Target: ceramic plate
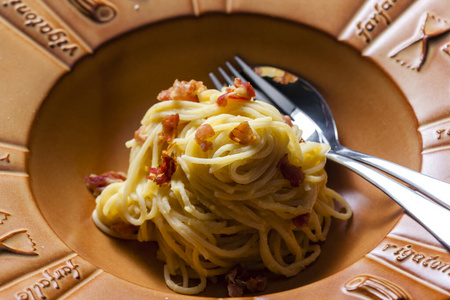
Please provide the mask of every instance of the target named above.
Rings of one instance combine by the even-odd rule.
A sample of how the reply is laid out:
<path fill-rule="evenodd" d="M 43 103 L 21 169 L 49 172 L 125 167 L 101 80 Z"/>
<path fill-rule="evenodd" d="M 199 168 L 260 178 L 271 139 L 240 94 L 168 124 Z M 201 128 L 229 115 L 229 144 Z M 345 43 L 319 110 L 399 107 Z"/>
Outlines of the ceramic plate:
<path fill-rule="evenodd" d="M 350 148 L 384 158 L 450 183 L 450 104 L 448 100 L 450 65 L 450 6 L 443 1 L 348 0 L 331 3 L 324 1 L 224 1 L 187 0 L 178 2 L 137 0 L 67 0 L 2 0 L 0 6 L 0 297 L 7 299 L 105 298 L 162 299 L 184 299 L 190 296 L 176 294 L 166 287 L 162 272 L 162 263 L 156 260 L 156 245 L 115 239 L 105 235 L 96 228 L 90 216 L 95 204 L 83 181 L 85 175 L 113 170 L 126 171 L 129 157 L 124 143 L 132 137 L 147 109 L 156 102 L 158 92 L 171 86 L 174 80 L 197 79 L 212 87 L 207 75 L 237 54 L 253 65 L 267 64 L 293 71 L 308 80 L 322 93 L 335 115 L 342 143 Z M 327 167 L 330 185 L 350 202 L 355 214 L 349 222 L 335 221 L 319 259 L 296 277 L 270 281 L 265 293 L 247 296 L 268 299 L 283 299 L 287 297 L 312 299 L 449 299 L 450 254 L 424 229 L 404 213 L 391 199 L 351 172 L 330 162 Z M 225 284 L 219 280 L 196 297 L 211 298 L 227 297 Z"/>

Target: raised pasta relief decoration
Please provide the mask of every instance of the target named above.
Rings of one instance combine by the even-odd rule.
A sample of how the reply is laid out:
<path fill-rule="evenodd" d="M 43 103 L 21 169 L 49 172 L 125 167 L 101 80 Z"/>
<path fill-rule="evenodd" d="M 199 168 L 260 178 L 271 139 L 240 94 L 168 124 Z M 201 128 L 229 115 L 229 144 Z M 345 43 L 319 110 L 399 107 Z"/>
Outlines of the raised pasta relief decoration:
<path fill-rule="evenodd" d="M 390 53 L 389 56 L 401 65 L 413 70 L 420 71 L 424 64 L 428 53 L 430 39 L 438 37 L 450 31 L 450 20 L 439 17 L 431 13 L 426 13 L 422 18 L 418 29 L 415 34 Z M 448 47 L 443 51 L 448 50 Z"/>
<path fill-rule="evenodd" d="M 5 212 L 0 211 L 0 224 L 1 226 L 4 222 L 5 221 L 7 220 L 8 216 L 9 216 L 11 215 Z"/>
<path fill-rule="evenodd" d="M 69 0 L 69 2 L 79 10 L 79 11 L 92 20 L 99 23 L 106 23 L 111 21 L 115 18 L 117 14 L 116 10 L 113 5 L 105 1 L 99 0 Z"/>
<path fill-rule="evenodd" d="M 35 245 L 36 245 L 30 236 L 25 229 L 19 229 L 11 231 L 8 231 L 5 233 L 2 232 L 0 226 L 0 256 L 4 252 L 10 252 L 18 254 L 27 255 L 37 255 Z M 7 221 L 10 214 L 0 211 L 0 225 L 3 225 Z"/>
<path fill-rule="evenodd" d="M 365 275 L 359 275 L 349 280 L 345 285 L 345 287 L 348 292 L 355 293 L 362 296 L 366 296 L 371 299 L 382 300 L 408 300 L 412 299 L 410 295 L 403 288 L 396 284 L 386 279 L 376 276 L 363 274 Z"/>
<path fill-rule="evenodd" d="M 19 254 L 28 255 L 37 255 L 36 251 L 35 244 L 31 238 L 31 237 L 27 232 L 27 230 L 15 230 L 17 231 L 10 232 L 5 235 L 0 236 L 0 252 L 7 251 Z"/>

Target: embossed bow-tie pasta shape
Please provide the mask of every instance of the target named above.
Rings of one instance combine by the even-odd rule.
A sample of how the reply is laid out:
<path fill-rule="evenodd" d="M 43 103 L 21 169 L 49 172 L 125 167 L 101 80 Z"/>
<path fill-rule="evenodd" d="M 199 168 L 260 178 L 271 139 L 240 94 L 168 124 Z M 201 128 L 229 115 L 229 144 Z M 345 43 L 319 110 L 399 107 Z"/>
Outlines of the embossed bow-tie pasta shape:
<path fill-rule="evenodd" d="M 4 251 L 27 255 L 37 255 L 35 245 L 36 245 L 29 234 L 28 235 L 27 230 L 21 229 L 3 233 L 0 226 L 0 255 Z M 0 211 L 0 225 L 2 225 L 7 221 L 10 214 L 2 211 Z"/>
<path fill-rule="evenodd" d="M 440 36 L 450 31 L 450 21 L 430 13 L 425 13 L 416 34 L 410 38 L 397 48 L 390 53 L 390 57 L 395 59 L 400 64 L 414 70 L 420 71 L 420 70 L 425 62 L 427 56 L 429 44 L 429 39 Z M 447 53 L 445 50 L 448 49 L 448 44 L 447 47 L 442 50 Z"/>
<path fill-rule="evenodd" d="M 36 251 L 35 244 L 26 230 L 17 230 L 0 237 L 0 253 L 3 251 L 7 251 L 16 253 L 20 254 L 33 255 L 37 255 Z"/>
<path fill-rule="evenodd" d="M 1 226 L 4 222 L 5 221 L 7 220 L 8 216 L 9 216 L 11 215 L 5 212 L 0 211 L 0 224 Z"/>

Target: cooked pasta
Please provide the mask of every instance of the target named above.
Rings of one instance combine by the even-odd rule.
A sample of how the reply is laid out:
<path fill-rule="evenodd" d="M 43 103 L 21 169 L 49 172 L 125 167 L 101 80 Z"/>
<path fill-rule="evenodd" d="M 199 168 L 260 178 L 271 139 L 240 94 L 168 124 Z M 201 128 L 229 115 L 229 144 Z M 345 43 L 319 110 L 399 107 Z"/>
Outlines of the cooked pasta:
<path fill-rule="evenodd" d="M 157 258 L 165 262 L 164 277 L 169 288 L 182 294 L 197 294 L 205 289 L 208 278 L 226 274 L 237 265 L 253 268 L 265 268 L 274 273 L 289 277 L 297 274 L 320 255 L 320 242 L 325 240 L 330 227 L 331 218 L 349 219 L 352 211 L 347 202 L 338 194 L 326 186 L 327 176 L 325 169 L 327 145 L 301 140 L 301 131 L 269 104 L 253 100 L 252 87 L 237 80 L 234 85 L 223 91 L 207 89 L 199 82 L 175 82 L 174 87 L 161 93 L 159 99 L 164 100 L 152 106 L 145 115 L 133 139 L 125 144 L 131 149 L 127 178 L 109 184 L 97 198 L 93 219 L 100 229 L 111 236 L 146 241 L 156 241 L 159 247 Z M 339 201 L 341 210 L 334 208 Z"/>

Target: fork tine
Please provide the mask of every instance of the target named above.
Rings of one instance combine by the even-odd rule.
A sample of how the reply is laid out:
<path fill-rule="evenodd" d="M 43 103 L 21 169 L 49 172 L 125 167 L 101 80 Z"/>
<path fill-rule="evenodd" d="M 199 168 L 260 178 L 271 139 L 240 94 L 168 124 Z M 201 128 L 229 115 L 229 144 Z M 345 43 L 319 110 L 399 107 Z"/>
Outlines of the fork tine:
<path fill-rule="evenodd" d="M 209 75 L 210 78 L 217 90 L 218 88 L 219 92 L 223 87 L 224 86 L 218 79 L 214 74 L 215 73 L 210 72 Z"/>
<path fill-rule="evenodd" d="M 211 72 L 208 74 L 216 89 L 221 90 L 224 86 L 229 85 L 233 85 L 234 83 L 233 79 L 220 67 L 219 66 L 218 70 L 226 82 L 226 84 L 221 82 L 214 73 Z M 256 88 L 254 88 L 255 92 L 255 99 L 263 101 L 272 104 L 274 103 L 263 93 Z M 247 82 L 247 81 L 232 65 L 232 64 L 227 61 L 226 65 L 233 75 L 235 77 L 241 78 L 242 82 Z"/>
<path fill-rule="evenodd" d="M 227 61 L 225 62 L 227 63 L 225 63 L 228 68 L 231 72 L 235 78 L 241 78 L 242 82 L 246 82 L 246 81 L 238 71 Z"/>
<path fill-rule="evenodd" d="M 255 99 L 263 101 L 270 104 L 273 104 L 273 102 L 262 93 L 259 89 L 255 88 L 254 87 L 255 93 Z M 247 82 L 247 80 L 243 78 L 242 74 L 239 73 L 232 65 L 232 64 L 227 61 L 226 64 L 229 69 L 235 77 L 237 77 L 241 78 L 242 82 Z"/>
<path fill-rule="evenodd" d="M 235 55 L 235 59 L 242 69 L 245 74 L 247 75 L 254 85 L 258 87 L 263 93 L 267 95 L 269 99 L 273 99 L 274 102 L 278 108 L 282 110 L 286 114 L 290 115 L 296 107 L 288 98 L 267 82 L 255 72 L 253 70 L 249 65 L 245 63 L 242 59 Z"/>
<path fill-rule="evenodd" d="M 218 69 L 223 78 L 225 79 L 228 85 L 233 85 L 234 82 L 232 78 L 220 67 Z"/>

